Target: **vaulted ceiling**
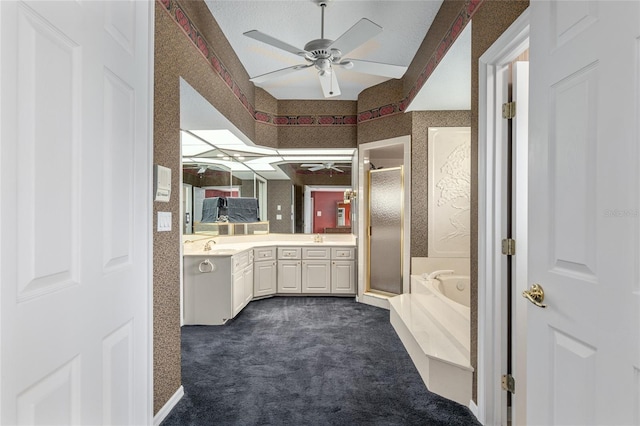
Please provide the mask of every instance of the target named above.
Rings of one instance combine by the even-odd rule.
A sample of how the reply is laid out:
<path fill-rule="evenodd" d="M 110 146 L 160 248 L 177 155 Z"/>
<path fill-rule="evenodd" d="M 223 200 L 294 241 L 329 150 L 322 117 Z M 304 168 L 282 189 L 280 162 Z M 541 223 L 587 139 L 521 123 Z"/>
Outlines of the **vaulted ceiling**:
<path fill-rule="evenodd" d="M 320 0 L 256 1 L 231 1 L 205 0 L 206 4 L 251 78 L 284 68 L 307 63 L 304 58 L 243 35 L 247 31 L 256 30 L 302 50 L 307 42 L 321 38 L 321 24 L 322 8 L 318 4 Z M 327 2 L 324 17 L 324 37 L 334 41 L 364 17 L 382 27 L 382 31 L 350 52 L 343 52 L 345 58 L 408 66 L 414 57 L 441 5 L 443 0 L 390 0 L 385 1 L 337 0 Z M 310 67 L 256 84 L 278 99 L 301 99 L 312 100 L 325 98 L 318 79 L 318 72 L 314 67 Z M 352 69 L 333 67 L 342 95 L 330 99 L 357 100 L 360 91 L 389 79 L 388 78 L 357 72 L 357 65 Z M 447 73 L 449 77 L 436 87 L 446 95 L 451 104 L 451 96 L 465 87 L 464 93 L 468 97 L 469 85 L 458 79 L 467 69 L 470 75 L 470 66 L 463 63 L 470 63 L 470 42 L 448 70 L 459 70 L 457 74 Z M 411 109 L 434 109 L 420 102 Z M 446 63 L 438 67 L 444 68 Z"/>

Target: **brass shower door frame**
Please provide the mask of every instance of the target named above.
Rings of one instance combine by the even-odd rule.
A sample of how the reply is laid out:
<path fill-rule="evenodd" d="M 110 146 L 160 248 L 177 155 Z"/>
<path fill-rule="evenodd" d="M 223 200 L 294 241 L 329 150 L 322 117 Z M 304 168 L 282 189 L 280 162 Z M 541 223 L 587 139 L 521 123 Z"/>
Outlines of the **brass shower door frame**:
<path fill-rule="evenodd" d="M 367 251 L 366 279 L 365 286 L 365 293 L 372 293 L 384 296 L 392 297 L 398 294 L 371 288 L 371 185 L 371 173 L 381 173 L 400 170 L 400 227 L 399 231 L 400 235 L 400 260 L 399 264 L 400 276 L 400 295 L 403 291 L 404 271 L 404 238 L 405 216 L 405 181 L 404 166 L 393 167 L 374 170 L 369 170 L 366 175 L 367 181 L 367 201 L 366 209 L 367 213 L 366 217 L 367 219 L 366 223 Z"/>

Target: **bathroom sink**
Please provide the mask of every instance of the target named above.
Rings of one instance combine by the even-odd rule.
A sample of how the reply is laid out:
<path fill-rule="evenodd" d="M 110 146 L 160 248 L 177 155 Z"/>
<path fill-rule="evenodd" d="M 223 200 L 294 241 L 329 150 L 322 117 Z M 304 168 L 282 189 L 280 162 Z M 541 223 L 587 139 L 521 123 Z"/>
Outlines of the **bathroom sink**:
<path fill-rule="evenodd" d="M 213 249 L 210 251 L 205 253 L 213 255 L 232 255 L 237 253 L 239 251 L 235 249 Z"/>

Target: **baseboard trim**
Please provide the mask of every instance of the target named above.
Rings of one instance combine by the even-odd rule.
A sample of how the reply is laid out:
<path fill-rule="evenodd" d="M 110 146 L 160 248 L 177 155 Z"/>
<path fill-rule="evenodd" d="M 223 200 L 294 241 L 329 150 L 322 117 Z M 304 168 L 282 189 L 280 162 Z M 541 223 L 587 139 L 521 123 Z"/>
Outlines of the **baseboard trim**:
<path fill-rule="evenodd" d="M 159 426 L 162 421 L 167 417 L 173 408 L 174 408 L 184 395 L 184 389 L 182 384 L 174 394 L 156 414 L 153 419 L 153 426 Z"/>
<path fill-rule="evenodd" d="M 479 419 L 478 415 L 479 417 L 478 407 L 474 401 L 472 400 L 470 400 L 469 405 L 468 407 L 474 416 Z"/>

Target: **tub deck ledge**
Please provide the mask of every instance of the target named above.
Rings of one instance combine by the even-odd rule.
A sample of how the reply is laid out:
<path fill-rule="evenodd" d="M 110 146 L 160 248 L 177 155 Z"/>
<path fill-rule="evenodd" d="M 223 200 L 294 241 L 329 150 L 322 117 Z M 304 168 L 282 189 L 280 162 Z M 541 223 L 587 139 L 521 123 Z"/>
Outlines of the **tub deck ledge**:
<path fill-rule="evenodd" d="M 433 392 L 467 406 L 471 402 L 472 392 L 472 379 L 473 369 L 470 363 L 468 332 L 468 319 L 466 319 L 467 330 L 451 330 L 451 323 L 437 319 L 443 312 L 434 315 L 434 306 L 430 306 L 431 300 L 423 294 L 403 294 L 389 299 L 390 321 L 414 363 L 428 389 Z M 436 304 L 436 309 L 443 309 L 442 305 Z M 464 329 L 464 322 L 454 321 L 461 324 Z M 454 316 L 458 315 L 453 311 Z"/>

